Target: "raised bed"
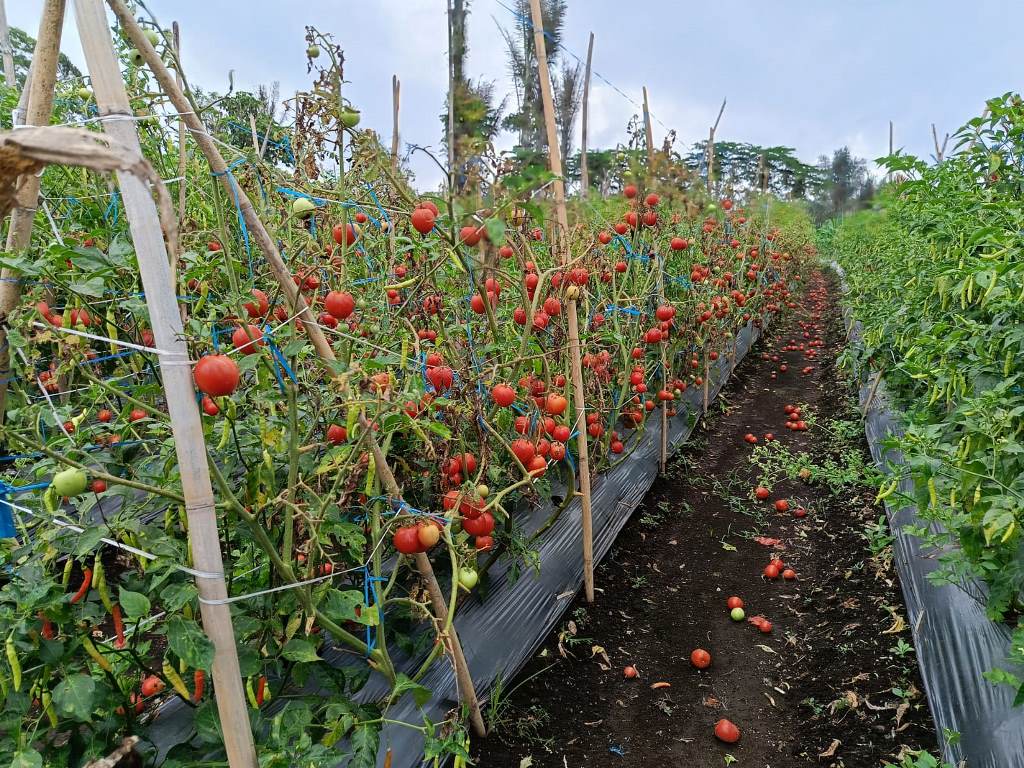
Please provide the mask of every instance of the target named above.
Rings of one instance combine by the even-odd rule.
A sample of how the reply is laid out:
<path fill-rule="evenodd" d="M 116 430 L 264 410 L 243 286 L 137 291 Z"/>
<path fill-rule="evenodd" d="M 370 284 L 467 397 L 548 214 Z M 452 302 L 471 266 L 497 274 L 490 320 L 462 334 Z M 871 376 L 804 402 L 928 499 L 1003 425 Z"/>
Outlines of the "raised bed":
<path fill-rule="evenodd" d="M 1010 651 L 1011 631 L 1005 624 L 990 621 L 985 612 L 985 585 L 971 578 L 958 585 L 933 583 L 928 577 L 939 566 L 934 554 L 905 529 L 923 525 L 915 506 L 886 502 L 889 524 L 894 540 L 894 560 L 899 574 L 919 664 L 944 759 L 955 766 L 967 765 L 971 768 L 1024 768 L 1024 708 L 1013 706 L 1014 693 L 1011 687 L 991 684 L 983 676 L 986 671 L 1001 666 L 1020 675 L 1024 670 L 1011 668 L 1005 661 Z M 865 433 L 873 458 L 881 470 L 889 475 L 904 466 L 902 454 L 882 445 L 889 436 L 902 434 L 900 413 L 889 397 L 884 379 L 876 383 L 867 370 L 858 370 L 860 404 L 868 406 L 864 417 Z M 860 325 L 844 307 L 844 319 L 852 345 L 860 339 Z M 901 494 L 914 495 L 914 479 L 904 475 L 896 488 Z M 832 262 L 845 291 L 842 267 Z M 927 524 L 933 530 L 940 530 L 937 523 Z M 947 737 L 955 732 L 960 738 Z"/>

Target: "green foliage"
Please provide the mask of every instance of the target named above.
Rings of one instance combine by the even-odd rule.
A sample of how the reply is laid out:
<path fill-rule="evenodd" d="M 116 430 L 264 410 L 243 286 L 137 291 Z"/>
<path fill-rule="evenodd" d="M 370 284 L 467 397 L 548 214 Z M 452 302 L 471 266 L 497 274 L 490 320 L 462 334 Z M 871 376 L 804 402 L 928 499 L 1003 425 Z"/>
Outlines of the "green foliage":
<path fill-rule="evenodd" d="M 989 587 L 988 612 L 998 620 L 1024 608 L 1024 437 L 1024 261 L 1020 233 L 1024 228 L 1024 106 L 1018 96 L 1009 94 L 989 101 L 986 115 L 968 122 L 955 136 L 958 151 L 939 165 L 929 165 L 915 157 L 896 155 L 885 161 L 896 182 L 885 189 L 876 212 L 864 212 L 822 230 L 821 249 L 844 267 L 850 290 L 847 300 L 863 326 L 863 339 L 846 357 L 854 371 L 881 371 L 890 390 L 905 413 L 905 434 L 890 443 L 902 452 L 915 483 L 914 499 L 924 520 L 940 523 L 939 532 L 917 531 L 939 549 L 941 566 L 935 578 L 955 583 L 968 573 L 984 580 Z M 1024 645 L 1013 642 L 1015 661 L 1024 661 Z M 1020 680 L 1003 677 L 1001 681 L 1017 686 L 1024 698 Z"/>

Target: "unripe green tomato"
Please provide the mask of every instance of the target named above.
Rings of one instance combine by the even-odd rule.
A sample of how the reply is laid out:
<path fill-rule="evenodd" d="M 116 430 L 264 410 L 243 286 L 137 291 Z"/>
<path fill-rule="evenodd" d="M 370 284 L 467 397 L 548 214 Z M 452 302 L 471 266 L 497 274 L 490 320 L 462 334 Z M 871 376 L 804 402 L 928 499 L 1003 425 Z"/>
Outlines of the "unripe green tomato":
<path fill-rule="evenodd" d="M 730 615 L 732 620 L 737 622 L 742 621 L 745 617 L 745 613 L 743 607 L 736 607 L 731 610 Z"/>
<path fill-rule="evenodd" d="M 478 584 L 479 578 L 478 573 L 472 568 L 463 567 L 459 569 L 458 580 L 461 586 L 469 590 L 473 589 Z"/>

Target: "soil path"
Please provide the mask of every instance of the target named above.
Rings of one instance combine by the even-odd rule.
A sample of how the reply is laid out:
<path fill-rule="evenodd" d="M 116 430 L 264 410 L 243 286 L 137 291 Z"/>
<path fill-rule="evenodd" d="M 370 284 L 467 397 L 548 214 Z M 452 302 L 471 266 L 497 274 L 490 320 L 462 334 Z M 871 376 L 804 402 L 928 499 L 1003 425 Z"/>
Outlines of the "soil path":
<path fill-rule="evenodd" d="M 814 273 L 800 308 L 769 333 L 741 365 L 704 425 L 656 484 L 596 573 L 599 596 L 591 607 L 579 597 L 518 678 L 507 682 L 491 706 L 492 736 L 476 745 L 474 756 L 482 768 L 633 766 L 784 768 L 795 766 L 877 768 L 907 748 L 933 748 L 935 741 L 884 528 L 875 528 L 880 512 L 864 479 L 870 465 L 850 387 L 835 366 L 845 338 L 830 282 Z M 743 598 L 747 617 L 765 616 L 773 625 L 767 634 L 747 621 L 732 621 L 725 603 L 732 594 Z M 713 735 L 718 719 L 729 718 L 743 733 L 738 744 L 722 744 Z M 798 578 L 770 580 L 761 575 L 773 555 L 781 556 Z M 788 430 L 785 405 L 799 406 L 807 431 Z M 714 662 L 704 671 L 690 665 L 691 650 L 709 650 Z M 760 481 L 771 487 L 770 499 L 760 502 L 753 491 Z M 624 667 L 635 666 L 640 676 L 627 680 Z M 789 511 L 775 511 L 776 500 L 787 500 Z M 743 440 L 747 432 L 759 438 L 755 446 Z"/>

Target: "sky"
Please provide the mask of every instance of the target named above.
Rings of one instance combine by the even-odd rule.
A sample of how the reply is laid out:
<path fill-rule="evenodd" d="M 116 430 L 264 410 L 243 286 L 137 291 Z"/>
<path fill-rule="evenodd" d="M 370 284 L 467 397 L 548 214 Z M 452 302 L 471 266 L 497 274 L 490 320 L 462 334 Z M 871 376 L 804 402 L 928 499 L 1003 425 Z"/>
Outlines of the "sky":
<path fill-rule="evenodd" d="M 570 0 L 563 44 L 583 59 L 590 31 L 595 34 L 593 69 L 615 85 L 615 89 L 595 77 L 591 91 L 590 147 L 611 147 L 625 139 L 625 128 L 648 86 L 656 145 L 670 127 L 678 132 L 678 147 L 704 139 L 724 97 L 728 102 L 716 137 L 720 140 L 791 146 L 807 163 L 846 144 L 857 156 L 873 159 L 888 153 L 889 120 L 895 124 L 895 146 L 922 157 L 933 153 L 932 122 L 942 137 L 982 111 L 986 98 L 1021 87 L 1019 40 L 1003 31 L 1024 28 L 1024 1 L 1010 0 L 763 0 L 646 0 Z M 278 80 L 282 96 L 307 87 L 304 34 L 307 23 L 334 35 L 346 53 L 346 95 L 362 112 L 362 126 L 376 129 L 388 147 L 391 139 L 391 77 L 395 73 L 401 81 L 401 133 L 403 149 L 409 142 L 441 151 L 441 118 L 447 87 L 447 38 L 444 0 L 149 0 L 148 5 L 164 27 L 176 20 L 181 24 L 183 65 L 190 81 L 208 90 L 227 91 L 229 70 L 239 90 Z M 513 28 L 512 0 L 470 1 L 468 75 L 490 81 L 515 104 L 500 27 Z M 36 35 L 42 0 L 5 0 L 9 23 Z M 410 161 L 419 189 L 436 188 L 441 172 L 421 153 L 414 153 Z M 62 51 L 85 70 L 69 2 Z M 514 136 L 505 134 L 498 148 L 511 148 Z"/>

